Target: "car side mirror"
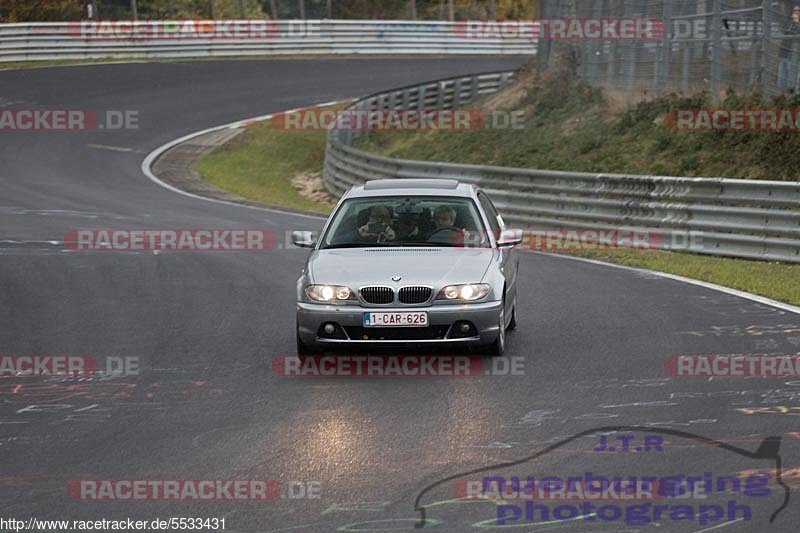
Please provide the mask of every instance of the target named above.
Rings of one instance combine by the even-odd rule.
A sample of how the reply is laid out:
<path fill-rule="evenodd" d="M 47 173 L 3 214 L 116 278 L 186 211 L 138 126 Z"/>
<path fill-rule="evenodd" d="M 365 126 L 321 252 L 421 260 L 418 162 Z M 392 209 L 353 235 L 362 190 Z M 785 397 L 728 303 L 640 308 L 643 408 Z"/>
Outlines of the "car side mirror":
<path fill-rule="evenodd" d="M 500 247 L 513 247 L 522 243 L 523 239 L 523 234 L 522 230 L 516 229 L 511 229 L 509 230 L 502 230 L 497 240 L 497 245 Z"/>
<path fill-rule="evenodd" d="M 308 231 L 292 231 L 292 242 L 296 247 L 305 248 L 312 248 L 316 245 L 318 236 L 317 238 L 316 232 Z"/>

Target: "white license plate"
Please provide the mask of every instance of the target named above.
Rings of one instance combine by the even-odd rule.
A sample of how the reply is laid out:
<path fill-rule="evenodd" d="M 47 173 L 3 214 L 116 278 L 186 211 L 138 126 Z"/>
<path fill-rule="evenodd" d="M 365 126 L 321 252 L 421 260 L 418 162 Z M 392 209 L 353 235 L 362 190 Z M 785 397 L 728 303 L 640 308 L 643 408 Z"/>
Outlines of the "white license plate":
<path fill-rule="evenodd" d="M 364 313 L 364 327 L 428 327 L 428 316 L 427 312 L 377 312 L 375 313 Z"/>

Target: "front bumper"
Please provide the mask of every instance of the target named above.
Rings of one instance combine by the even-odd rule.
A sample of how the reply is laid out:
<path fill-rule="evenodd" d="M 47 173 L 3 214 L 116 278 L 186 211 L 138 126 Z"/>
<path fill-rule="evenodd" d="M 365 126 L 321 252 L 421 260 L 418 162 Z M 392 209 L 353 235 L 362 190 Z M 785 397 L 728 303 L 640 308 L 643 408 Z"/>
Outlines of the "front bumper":
<path fill-rule="evenodd" d="M 499 330 L 499 319 L 502 302 L 496 301 L 470 304 L 434 305 L 423 307 L 381 307 L 341 306 L 307 303 L 297 303 L 297 322 L 298 334 L 303 343 L 310 346 L 329 346 L 353 344 L 447 344 L 488 345 L 496 340 Z M 390 328 L 363 328 L 363 314 L 369 312 L 394 312 L 405 313 L 427 311 L 429 327 L 425 328 L 404 327 Z M 475 327 L 467 336 L 463 336 L 454 325 L 464 321 L 468 322 Z M 335 335 L 326 335 L 320 330 L 325 323 L 335 323 L 338 327 Z"/>

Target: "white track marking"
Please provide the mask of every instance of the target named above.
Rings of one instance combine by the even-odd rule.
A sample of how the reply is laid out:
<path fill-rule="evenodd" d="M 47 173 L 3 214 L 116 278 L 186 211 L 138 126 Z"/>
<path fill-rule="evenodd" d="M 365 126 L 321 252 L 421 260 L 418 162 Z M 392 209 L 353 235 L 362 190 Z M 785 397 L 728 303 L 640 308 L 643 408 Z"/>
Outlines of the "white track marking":
<path fill-rule="evenodd" d="M 584 258 L 560 254 L 556 254 L 541 252 L 531 252 L 538 254 L 594 264 L 635 272 L 651 274 L 660 277 L 694 285 L 709 289 L 777 308 L 791 313 L 800 314 L 800 308 L 787 303 L 781 302 L 746 292 L 715 284 L 672 274 L 646 269 L 633 267 Z"/>
<path fill-rule="evenodd" d="M 286 110 L 234 122 L 198 131 L 166 143 L 148 154 L 141 164 L 141 170 L 151 181 L 173 192 L 195 199 L 245 208 L 316 219 L 326 219 L 327 217 L 320 215 L 312 215 L 265 207 L 247 205 L 203 196 L 187 192 L 164 182 L 154 175 L 151 169 L 152 164 L 165 152 L 173 147 L 196 137 L 209 133 L 225 129 L 232 129 L 258 122 L 268 120 L 277 114 L 288 113 L 309 109 L 353 102 L 356 99 L 347 99 L 327 102 L 307 107 Z"/>
<path fill-rule="evenodd" d="M 732 521 L 725 522 L 705 529 L 699 530 L 693 533 L 701 533 L 710 531 L 724 527 L 726 527 L 742 521 L 744 519 L 742 518 Z"/>
<path fill-rule="evenodd" d="M 123 152 L 131 152 L 134 150 L 131 148 L 119 147 L 115 146 L 98 144 L 88 144 L 87 146 L 91 148 L 108 150 L 112 151 Z"/>

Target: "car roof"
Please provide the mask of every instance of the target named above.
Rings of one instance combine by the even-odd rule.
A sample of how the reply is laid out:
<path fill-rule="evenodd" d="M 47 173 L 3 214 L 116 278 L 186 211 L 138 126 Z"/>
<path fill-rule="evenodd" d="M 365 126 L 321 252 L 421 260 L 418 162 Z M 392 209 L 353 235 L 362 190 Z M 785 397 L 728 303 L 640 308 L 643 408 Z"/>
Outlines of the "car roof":
<path fill-rule="evenodd" d="M 348 198 L 355 197 L 369 197 L 402 195 L 431 196 L 471 197 L 474 193 L 474 187 L 469 184 L 461 183 L 455 180 L 443 179 L 386 179 L 384 180 L 371 180 L 362 185 L 353 187 L 344 196 Z"/>

